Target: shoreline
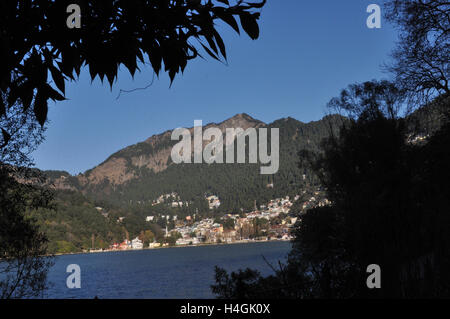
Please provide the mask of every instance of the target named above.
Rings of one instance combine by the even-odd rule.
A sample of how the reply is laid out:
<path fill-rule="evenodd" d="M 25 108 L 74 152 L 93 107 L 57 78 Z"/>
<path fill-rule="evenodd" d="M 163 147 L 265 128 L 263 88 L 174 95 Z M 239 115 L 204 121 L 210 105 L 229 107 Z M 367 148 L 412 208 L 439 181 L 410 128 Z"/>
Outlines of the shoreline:
<path fill-rule="evenodd" d="M 54 256 L 56 257 L 70 255 L 96 254 L 109 253 L 124 252 L 137 251 L 152 250 L 156 250 L 174 248 L 190 248 L 194 247 L 215 246 L 223 246 L 228 245 L 245 244 L 264 243 L 287 242 L 292 242 L 292 239 L 286 240 L 281 240 L 249 240 L 239 241 L 228 243 L 207 243 L 192 245 L 182 245 L 168 246 L 153 248 L 132 249 L 120 250 L 109 250 L 90 252 L 84 252 L 62 253 L 57 253 L 50 255 L 46 256 Z"/>

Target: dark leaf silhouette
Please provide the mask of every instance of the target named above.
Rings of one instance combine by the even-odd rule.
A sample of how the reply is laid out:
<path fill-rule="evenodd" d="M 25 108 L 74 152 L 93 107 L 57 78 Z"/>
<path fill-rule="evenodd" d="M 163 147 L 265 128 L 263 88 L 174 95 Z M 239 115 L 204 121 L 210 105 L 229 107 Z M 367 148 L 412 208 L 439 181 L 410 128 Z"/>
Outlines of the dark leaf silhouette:
<path fill-rule="evenodd" d="M 258 15 L 259 14 L 251 14 L 247 12 L 245 12 L 240 14 L 241 23 L 243 28 L 250 37 L 250 38 L 254 40 L 258 38 L 259 36 L 259 27 L 257 23 Z"/>
<path fill-rule="evenodd" d="M 51 67 L 50 65 L 50 70 L 53 80 L 55 83 L 58 89 L 64 94 L 65 94 L 65 79 L 61 72 L 55 67 L 52 65 Z"/>
<path fill-rule="evenodd" d="M 2 145 L 6 145 L 10 139 L 11 137 L 10 135 L 7 131 L 2 128 L 1 129 L 3 138 L 3 142 Z"/>
<path fill-rule="evenodd" d="M 215 9 L 214 12 L 217 16 L 218 17 L 229 25 L 239 34 L 240 34 L 240 32 L 238 24 L 235 18 L 232 14 L 228 13 L 222 8 L 221 9 L 220 7 Z"/>
<path fill-rule="evenodd" d="M 48 108 L 47 96 L 44 95 L 41 91 L 41 90 L 37 93 L 34 106 L 34 113 L 39 124 L 42 126 L 44 125 L 47 118 Z"/>
<path fill-rule="evenodd" d="M 5 104 L 3 100 L 3 98 L 0 94 L 0 117 L 1 117 L 6 113 L 6 109 Z"/>
<path fill-rule="evenodd" d="M 35 98 L 36 117 L 41 125 L 45 120 L 47 106 L 43 99 L 63 100 L 65 93 L 65 80 L 75 80 L 79 77 L 82 67 L 87 67 L 92 81 L 98 76 L 103 83 L 105 76 L 111 88 L 116 80 L 119 67 L 123 64 L 132 76 L 150 61 L 151 68 L 159 76 L 164 61 L 164 71 L 168 73 L 171 82 L 186 69 L 188 61 L 200 56 L 198 50 L 204 49 L 215 60 L 226 59 L 226 49 L 224 41 L 217 30 L 216 21 L 224 21 L 239 33 L 236 17 L 240 17 L 243 29 L 255 40 L 259 35 L 259 28 L 257 24 L 259 13 L 255 12 L 265 4 L 265 0 L 250 2 L 236 1 L 233 5 L 228 1 L 213 1 L 127 0 L 103 1 L 79 0 L 67 1 L 34 0 L 26 1 L 0 1 L 2 39 L 0 56 L 5 58 L 0 71 L 0 92 L 8 95 L 8 106 L 12 105 L 18 101 L 23 101 L 25 111 Z M 67 29 L 66 24 L 66 9 L 69 4 L 79 4 L 82 10 L 81 29 Z M 191 39 L 197 39 L 201 45 L 193 45 Z M 60 93 L 54 89 L 50 90 L 46 84 L 52 84 Z M 40 91 L 39 98 L 33 96 L 36 91 Z M 53 83 L 46 77 L 50 72 Z M 4 112 L 0 104 L 0 115 Z"/>

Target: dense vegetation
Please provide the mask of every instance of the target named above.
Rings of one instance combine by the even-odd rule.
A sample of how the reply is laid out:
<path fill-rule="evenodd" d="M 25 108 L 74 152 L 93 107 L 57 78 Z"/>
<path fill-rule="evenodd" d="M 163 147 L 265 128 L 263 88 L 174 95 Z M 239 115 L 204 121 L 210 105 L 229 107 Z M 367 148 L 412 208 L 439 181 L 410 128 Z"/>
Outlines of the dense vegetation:
<path fill-rule="evenodd" d="M 47 287 L 46 277 L 48 270 L 52 264 L 52 258 L 41 256 L 47 253 L 48 239 L 33 219 L 25 214 L 26 209 L 51 208 L 51 195 L 47 190 L 28 184 L 17 183 L 17 178 L 28 179 L 36 179 L 41 177 L 28 169 L 21 169 L 10 166 L 0 166 L 0 275 L 0 298 L 26 298 L 39 296 L 43 289 Z"/>
<path fill-rule="evenodd" d="M 229 274 L 224 269 L 216 268 L 216 284 L 211 288 L 219 298 L 435 298 L 450 297 L 450 225 L 449 202 L 450 122 L 449 56 L 450 26 L 448 2 L 439 0 L 390 0 L 386 6 L 387 18 L 397 26 L 400 32 L 397 45 L 392 54 L 393 59 L 388 67 L 393 76 L 393 81 L 372 81 L 350 85 L 328 104 L 350 118 L 338 134 L 330 137 L 323 144 L 323 152 L 318 155 L 302 153 L 298 161 L 305 163 L 305 157 L 321 181 L 331 205 L 310 209 L 306 213 L 298 212 L 299 221 L 295 228 L 293 248 L 286 263 L 275 269 L 273 275 L 264 277 L 250 268 Z M 372 273 L 380 279 L 376 288 L 368 284 L 371 279 L 369 265 L 378 265 L 381 273 Z"/>
<path fill-rule="evenodd" d="M 247 211 L 254 207 L 254 199 L 259 206 L 274 198 L 289 195 L 293 196 L 309 185 L 313 187 L 318 185 L 318 181 L 308 167 L 298 167 L 296 160 L 298 152 L 302 150 L 317 152 L 320 148 L 320 141 L 329 135 L 332 129 L 335 133 L 344 120 L 341 116 L 328 116 L 321 120 L 306 124 L 291 118 L 281 119 L 266 126 L 268 128 L 280 128 L 280 167 L 277 173 L 269 176 L 260 174 L 259 169 L 262 164 L 200 164 L 190 164 L 170 165 L 166 170 L 156 173 L 149 169 L 143 168 L 129 167 L 135 170 L 138 177 L 131 181 L 122 185 L 110 185 L 106 179 L 103 184 L 85 188 L 86 195 L 96 201 L 102 201 L 122 207 L 127 207 L 131 204 L 148 205 L 160 195 L 175 192 L 179 194 L 182 201 L 193 201 L 195 208 L 200 208 L 206 194 L 214 194 L 219 196 L 222 204 L 219 210 L 225 212 L 240 212 L 241 208 Z M 156 151 L 172 141 L 165 139 L 155 146 L 149 146 L 144 150 L 138 145 L 124 149 L 113 155 L 126 159 L 130 162 L 131 157 L 137 154 L 152 154 L 143 151 Z M 65 172 L 49 172 L 49 177 L 68 176 Z M 77 187 L 77 183 L 70 180 L 72 186 Z M 274 189 L 266 186 L 273 183 Z"/>
<path fill-rule="evenodd" d="M 388 18 L 399 26 L 400 36 L 389 70 L 393 72 L 393 82 L 375 81 L 353 84 L 330 102 L 330 106 L 339 108 L 347 118 L 335 116 L 316 123 L 304 124 L 292 119 L 279 120 L 268 126 L 281 128 L 280 171 L 273 176 L 260 176 L 259 165 L 169 165 L 168 169 L 158 173 L 144 169 L 136 170 L 128 160 L 128 169 L 137 171 L 138 178 L 122 185 L 111 185 L 106 181 L 87 190 L 80 187 L 78 179 L 63 172 L 49 172 L 50 178 L 64 175 L 76 191 L 57 191 L 52 201 L 46 189 L 25 182 L 31 179 L 18 176 L 16 167 L 29 165 L 28 153 L 41 142 L 48 111 L 48 99 L 63 100 L 66 79 L 75 80 L 82 66 L 88 66 L 92 80 L 97 76 L 113 85 L 121 63 L 134 75 L 138 60 L 144 64 L 143 52 L 147 54 L 153 71 L 160 73 L 162 61 L 171 79 L 184 70 L 188 61 L 198 56 L 198 49 L 187 41 L 190 37 L 199 40 L 202 48 L 213 58 L 226 57 L 224 44 L 214 25 L 214 20 L 223 20 L 239 33 L 235 17 L 239 16 L 242 27 L 253 40 L 259 35 L 257 10 L 266 2 L 254 4 L 239 1 L 234 7 L 226 1 L 208 2 L 194 1 L 164 2 L 154 7 L 147 0 L 138 2 L 149 10 L 138 11 L 126 1 L 92 2 L 85 20 L 91 32 L 73 30 L 68 37 L 60 35 L 64 2 L 30 0 L 1 2 L 3 17 L 0 23 L 2 34 L 0 81 L 0 181 L 1 223 L 0 231 L 2 267 L 0 272 L 7 275 L 0 283 L 0 298 L 35 296 L 45 288 L 46 271 L 50 264 L 42 255 L 48 252 L 72 252 L 90 248 L 103 248 L 114 242 L 139 235 L 146 242 L 163 239 L 162 228 L 174 226 L 165 220 L 143 221 L 146 215 L 170 214 L 190 215 L 194 213 L 210 215 L 251 210 L 255 201 L 261 204 L 272 198 L 291 195 L 321 187 L 333 205 L 312 209 L 305 213 L 296 206 L 293 210 L 299 216 L 292 253 L 286 263 L 267 278 L 250 269 L 229 274 L 218 268 L 213 291 L 221 298 L 268 298 L 450 297 L 450 263 L 449 172 L 447 168 L 450 160 L 449 87 L 449 17 L 448 2 L 439 0 L 388 0 Z M 138 144 L 111 156 L 121 158 L 154 152 L 172 143 L 165 140 L 158 145 Z M 377 263 L 383 269 L 382 289 L 368 290 L 366 286 L 366 266 Z M 190 206 L 172 209 L 165 204 L 152 206 L 150 202 L 160 195 L 176 191 Z M 219 209 L 210 212 L 203 197 L 209 194 L 218 195 L 223 202 Z M 163 16 L 165 20 L 155 27 L 153 16 Z M 408 116 L 398 116 L 403 108 Z M 176 236 L 167 239 L 173 244 Z"/>
<path fill-rule="evenodd" d="M 16 168 L 31 167 L 32 163 L 29 155 L 42 142 L 49 107 L 48 100 L 59 101 L 64 100 L 66 81 L 77 80 L 83 67 L 88 67 L 92 81 L 98 76 L 103 83 L 106 78 L 112 88 L 122 64 L 133 76 L 140 68 L 150 68 L 156 75 L 166 71 L 171 80 L 184 71 L 189 61 L 205 53 L 217 60 L 227 58 L 226 47 L 217 27 L 218 20 L 228 25 L 237 33 L 242 29 L 253 41 L 259 37 L 259 10 L 265 5 L 265 0 L 257 3 L 239 1 L 232 3 L 225 1 L 86 1 L 13 0 L 1 1 L 0 38 L 0 212 L 2 222 L 0 226 L 0 258 L 7 260 L 0 267 L 0 298 L 36 296 L 45 289 L 48 264 L 44 255 L 47 251 L 46 236 L 40 233 L 33 220 L 25 218 L 27 209 L 48 208 L 46 203 L 39 203 L 39 196 L 31 196 L 40 188 L 21 186 L 15 179 L 23 181 L 28 179 L 17 176 Z M 59 243 L 52 241 L 53 250 L 71 251 L 86 246 L 85 236 L 69 236 L 82 232 L 82 228 L 90 223 L 99 221 L 98 215 L 88 216 L 91 206 L 76 196 L 69 199 L 56 199 L 57 212 L 62 212 L 62 217 L 53 215 L 48 211 L 42 212 L 46 217 L 35 216 Z M 103 222 L 94 230 L 100 232 L 100 242 L 117 235 L 115 227 L 107 231 Z M 75 19 L 68 22 L 67 9 L 70 4 L 83 11 L 71 16 Z M 69 208 L 72 204 L 80 209 L 80 213 Z M 77 232 L 73 231 L 71 224 L 76 225 Z M 92 229 L 86 228 L 85 235 Z"/>
<path fill-rule="evenodd" d="M 117 223 L 109 218 L 104 217 L 83 195 L 77 192 L 61 191 L 56 194 L 52 209 L 41 208 L 30 212 L 29 215 L 33 217 L 41 227 L 41 230 L 46 233 L 49 241 L 49 252 L 54 253 L 63 253 L 78 252 L 92 247 L 92 235 L 95 234 L 94 243 L 94 247 L 101 248 L 107 248 L 111 242 L 120 242 L 125 238 L 124 231 Z"/>
<path fill-rule="evenodd" d="M 323 120 L 306 124 L 291 118 L 278 120 L 266 127 L 275 127 L 280 129 L 280 168 L 278 173 L 272 176 L 261 175 L 259 171 L 260 164 L 192 164 L 170 165 L 167 170 L 158 173 L 145 169 L 139 169 L 139 178 L 123 185 L 116 185 L 113 192 L 104 192 L 104 186 L 92 188 L 84 195 L 79 191 L 58 190 L 55 194 L 54 209 L 39 209 L 31 213 L 41 226 L 42 230 L 49 236 L 49 251 L 62 253 L 75 252 L 92 248 L 107 248 L 112 242 L 119 242 L 127 237 L 133 238 L 148 230 L 157 235 L 157 240 L 163 240 L 161 231 L 167 226 L 169 230 L 174 228 L 174 222 L 156 217 L 162 215 L 177 216 L 181 218 L 195 215 L 196 219 L 207 217 L 219 217 L 225 213 L 240 213 L 252 210 L 255 204 L 262 205 L 275 198 L 289 196 L 293 197 L 303 191 L 314 192 L 319 185 L 319 181 L 309 166 L 298 167 L 294 159 L 301 150 L 317 153 L 322 139 L 328 136 L 331 128 L 338 128 L 344 120 L 341 116 L 327 116 Z M 163 203 L 154 206 L 151 202 L 163 194 L 170 194 L 173 192 L 178 193 L 179 200 L 189 204 L 174 208 L 169 204 L 176 198 L 170 198 Z M 138 146 L 125 149 L 113 155 L 129 159 L 138 151 L 156 151 L 168 141 L 164 140 L 160 144 L 145 150 Z M 57 171 L 47 171 L 46 175 L 51 180 L 64 176 L 69 184 L 81 190 L 76 178 L 65 172 Z M 209 209 L 205 196 L 213 194 L 221 199 L 221 206 L 213 210 Z M 145 222 L 146 216 L 156 216 L 152 223 Z M 118 217 L 125 217 L 122 222 L 117 223 Z M 273 182 L 274 188 L 266 187 Z"/>
<path fill-rule="evenodd" d="M 447 271 L 450 266 L 450 239 L 448 229 L 450 229 L 448 173 L 450 124 L 445 124 L 423 143 L 410 143 L 404 119 L 388 119 L 381 113 L 363 115 L 341 130 L 340 137 L 330 138 L 324 145 L 324 153 L 312 162 L 320 176 L 328 198 L 333 202 L 331 206 L 311 209 L 305 214 L 297 213 L 301 220 L 296 227 L 293 247 L 286 264 L 277 269 L 273 276 L 263 277 L 257 272 L 249 269 L 230 274 L 221 269 L 217 269 L 213 291 L 222 298 L 306 298 L 425 297 L 450 296 L 450 278 Z M 371 290 L 366 287 L 367 265 L 378 264 L 382 270 L 382 288 Z M 450 105 L 448 97 L 444 102 L 447 109 Z"/>
<path fill-rule="evenodd" d="M 189 164 L 171 165 L 164 171 L 157 173 L 147 169 L 139 169 L 138 178 L 123 185 L 116 185 L 112 192 L 105 192 L 105 185 L 90 188 L 84 196 L 81 191 L 57 191 L 53 210 L 41 209 L 32 213 L 50 239 L 49 248 L 51 252 L 75 252 L 92 248 L 106 248 L 114 242 L 120 242 L 124 239 L 139 236 L 145 231 L 152 231 L 159 242 L 163 240 L 163 231 L 167 226 L 169 230 L 174 229 L 174 221 L 157 217 L 162 215 L 175 216 L 183 220 L 186 216 L 195 216 L 196 220 L 207 217 L 217 218 L 226 213 L 237 213 L 248 212 L 254 209 L 255 201 L 258 206 L 266 204 L 271 199 L 300 194 L 309 198 L 322 184 L 316 171 L 307 160 L 308 154 L 315 156 L 321 153 L 321 142 L 327 137 L 336 135 L 342 125 L 349 122 L 347 118 L 335 115 L 326 117 L 319 121 L 306 124 L 291 118 L 281 119 L 267 125 L 268 128 L 275 127 L 280 129 L 280 168 L 277 174 L 268 176 L 259 174 L 259 164 Z M 409 132 L 411 127 L 420 128 L 423 133 L 437 128 L 429 129 L 430 118 L 435 119 L 440 114 L 436 107 L 428 107 L 429 111 L 421 110 L 410 116 L 406 122 Z M 127 148 L 113 155 L 130 159 L 139 148 L 140 155 L 145 151 L 156 151 L 162 145 L 167 146 L 168 140 L 162 140 L 161 144 L 146 150 L 139 147 Z M 76 178 L 65 172 L 47 170 L 46 174 L 51 180 L 64 175 L 69 184 L 82 190 Z M 221 199 L 221 207 L 210 210 L 204 196 L 215 194 Z M 163 194 L 170 194 L 176 192 L 180 199 L 170 198 L 163 203 L 154 206 L 153 201 Z M 171 207 L 171 202 L 176 200 L 189 204 L 182 207 Z M 145 221 L 146 216 L 155 216 L 155 220 L 150 223 Z M 297 158 L 299 153 L 304 154 L 300 166 Z M 125 217 L 122 222 L 117 223 L 118 217 Z M 274 188 L 266 187 L 273 182 Z M 95 207 L 102 207 L 101 211 Z"/>

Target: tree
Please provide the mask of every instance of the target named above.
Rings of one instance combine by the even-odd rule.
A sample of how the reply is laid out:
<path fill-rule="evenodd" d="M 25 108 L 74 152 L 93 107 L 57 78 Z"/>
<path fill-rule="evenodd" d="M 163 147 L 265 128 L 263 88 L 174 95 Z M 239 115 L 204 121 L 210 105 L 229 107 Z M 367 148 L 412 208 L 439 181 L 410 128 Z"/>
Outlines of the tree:
<path fill-rule="evenodd" d="M 50 257 L 44 257 L 47 253 L 47 237 L 39 230 L 35 220 L 27 217 L 27 210 L 45 207 L 50 208 L 49 204 L 52 198 L 51 193 L 34 184 L 43 184 L 44 180 L 42 175 L 37 171 L 28 168 L 31 164 L 30 154 L 42 141 L 45 128 L 39 126 L 35 120 L 34 113 L 29 109 L 24 111 L 19 103 L 15 103 L 5 110 L 4 116 L 0 117 L 0 124 L 3 139 L 0 149 L 0 283 L 0 298 L 17 298 L 38 296 L 47 286 L 46 278 L 48 270 L 52 262 Z M 26 180 L 30 183 L 18 183 Z M 3 98 L 8 96 L 2 93 Z"/>
<path fill-rule="evenodd" d="M 391 0 L 386 5 L 387 19 L 395 24 L 399 30 L 399 43 L 392 53 L 393 63 L 387 66 L 388 70 L 392 72 L 398 85 L 407 90 L 411 99 L 410 108 L 416 108 L 424 104 L 437 95 L 450 93 L 449 81 L 450 73 L 449 63 L 450 59 L 450 7 L 448 1 L 444 0 Z"/>
<path fill-rule="evenodd" d="M 376 117 L 380 114 L 391 119 L 396 119 L 405 114 L 404 110 L 405 92 L 395 84 L 386 80 L 380 81 L 370 81 L 349 85 L 347 89 L 342 90 L 340 96 L 332 99 L 328 104 L 328 108 L 351 119 L 357 119 L 363 116 Z"/>
<path fill-rule="evenodd" d="M 234 230 L 235 226 L 235 220 L 231 218 L 227 218 L 223 223 L 223 225 L 224 229 L 229 230 Z"/>
<path fill-rule="evenodd" d="M 155 237 L 155 235 L 149 230 L 145 230 L 147 231 L 142 231 L 139 237 L 139 239 L 143 241 L 144 247 L 148 247 L 148 245 L 154 241 Z"/>
<path fill-rule="evenodd" d="M 0 128 L 2 133 L 0 137 L 0 163 L 14 165 L 28 166 L 31 165 L 30 155 L 43 140 L 44 138 L 43 134 L 45 130 L 45 127 L 41 127 L 37 122 L 34 114 L 31 109 L 23 110 L 22 106 L 18 103 L 16 103 L 5 110 L 4 116 L 0 116 Z M 6 100 L 8 95 L 2 94 L 3 99 Z"/>
<path fill-rule="evenodd" d="M 51 196 L 39 187 L 28 184 L 18 183 L 30 178 L 34 180 L 40 176 L 19 176 L 17 172 L 18 166 L 28 166 L 32 163 L 28 155 L 42 141 L 49 100 L 60 101 L 64 100 L 66 80 L 76 81 L 82 67 L 88 67 L 92 81 L 98 76 L 102 82 L 106 78 L 112 88 L 120 66 L 124 65 L 133 76 L 140 67 L 149 66 L 158 76 L 163 68 L 172 82 L 177 74 L 184 71 L 189 61 L 202 56 L 201 50 L 216 60 L 227 59 L 226 47 L 216 25 L 217 20 L 223 21 L 239 33 L 238 17 L 243 30 L 253 39 L 259 38 L 258 20 L 260 15 L 256 10 L 264 6 L 265 0 L 256 3 L 222 0 L 211 1 L 193 0 L 174 0 L 100 1 L 78 0 L 54 1 L 46 0 L 0 1 L 1 18 L 0 23 L 0 135 L 0 208 L 1 273 L 0 292 L 2 297 L 18 297 L 35 296 L 45 288 L 47 271 L 50 264 L 41 256 L 46 254 L 46 237 L 39 232 L 33 220 L 25 218 L 26 209 L 48 206 Z M 66 27 L 66 10 L 70 3 L 81 7 L 82 24 L 80 29 Z"/>
<path fill-rule="evenodd" d="M 323 142 L 323 151 L 313 159 L 313 167 L 321 182 L 332 205 L 314 208 L 299 216 L 302 220 L 297 225 L 292 249 L 286 265 L 282 265 L 272 276 L 264 277 L 250 271 L 227 274 L 222 270 L 216 270 L 216 284 L 212 290 L 220 297 L 236 298 L 251 293 L 251 298 L 262 298 L 268 295 L 266 289 L 268 280 L 272 283 L 270 293 L 283 298 L 391 298 L 450 297 L 450 277 L 446 271 L 450 266 L 450 237 L 447 231 L 450 227 L 448 173 L 450 124 L 444 124 L 423 143 L 409 141 L 408 118 L 391 117 L 389 111 L 384 111 L 385 91 L 363 90 L 377 85 L 351 85 L 359 99 L 350 99 L 355 103 L 353 108 L 346 99 L 334 99 L 330 105 L 360 116 L 351 119 L 342 127 L 338 135 L 332 135 Z M 371 290 L 366 287 L 367 267 L 372 264 L 378 264 L 382 270 L 382 288 Z M 448 97 L 443 103 L 449 106 Z M 401 95 L 394 100 L 401 101 Z M 364 97 L 370 96 L 369 103 Z"/>
<path fill-rule="evenodd" d="M 331 206 L 314 208 L 301 215 L 295 231 L 295 239 L 287 264 L 274 271 L 274 275 L 265 278 L 250 270 L 229 274 L 221 269 L 216 269 L 216 284 L 212 290 L 221 298 L 262 298 L 273 295 L 287 298 L 421 297 L 450 297 L 450 277 L 447 270 L 450 266 L 450 239 L 448 231 L 450 227 L 448 173 L 450 124 L 444 121 L 422 144 L 410 140 L 411 117 L 402 117 L 414 109 L 436 107 L 449 108 L 449 5 L 448 1 L 434 0 L 391 0 L 387 5 L 387 17 L 400 28 L 400 41 L 393 54 L 393 62 L 389 69 L 395 76 L 395 82 L 375 81 L 351 85 L 327 105 L 335 110 L 342 111 L 349 117 L 338 134 L 332 134 L 323 143 L 322 152 L 316 155 L 307 152 L 308 158 L 300 158 L 301 164 L 310 163 L 331 201 Z M 367 268 L 371 264 L 381 265 L 382 273 L 382 289 L 369 290 L 366 286 Z M 272 289 L 266 290 L 268 280 Z M 405 101 L 410 102 L 405 109 Z"/>
<path fill-rule="evenodd" d="M 165 242 L 169 244 L 169 246 L 173 246 L 175 245 L 177 240 L 183 237 L 182 236 L 179 232 L 171 232 L 169 236 L 164 239 L 164 243 Z"/>
<path fill-rule="evenodd" d="M 28 209 L 43 207 L 48 207 L 52 197 L 49 192 L 29 184 L 21 184 L 16 181 L 17 178 L 31 179 L 37 177 L 28 170 L 13 168 L 9 166 L 1 165 L 0 170 L 0 243 L 0 298 L 19 298 L 39 296 L 47 286 L 46 278 L 48 270 L 52 263 L 51 257 L 45 257 L 47 250 L 47 240 L 45 235 L 40 232 L 34 221 L 26 217 L 25 212 Z"/>
<path fill-rule="evenodd" d="M 132 76 L 142 66 L 151 68 L 158 76 L 163 67 L 173 81 L 176 75 L 184 71 L 188 61 L 201 56 L 200 47 L 215 60 L 227 57 L 225 45 L 216 26 L 216 22 L 220 20 L 228 24 L 239 34 L 240 30 L 236 18 L 239 17 L 242 28 L 253 40 L 259 37 L 258 21 L 260 14 L 254 10 L 262 8 L 266 1 L 251 3 L 240 0 L 233 4 L 226 0 L 207 1 L 197 0 L 142 0 L 130 1 L 126 0 L 106 1 L 72 0 L 59 1 L 41 0 L 0 1 L 0 11 L 2 15 L 0 22 L 0 58 L 2 62 L 0 66 L 0 118 L 5 117 L 7 110 L 19 100 L 24 114 L 32 106 L 37 121 L 43 126 L 47 118 L 48 100 L 60 101 L 64 99 L 66 80 L 75 80 L 82 67 L 88 67 L 92 81 L 98 76 L 102 81 L 106 78 L 112 88 L 120 65 L 124 65 Z M 66 10 L 69 4 L 79 5 L 81 11 L 81 28 L 69 29 L 66 25 Z M 9 133 L 2 127 L 3 136 L 7 137 Z M 8 94 L 6 100 L 3 94 Z"/>

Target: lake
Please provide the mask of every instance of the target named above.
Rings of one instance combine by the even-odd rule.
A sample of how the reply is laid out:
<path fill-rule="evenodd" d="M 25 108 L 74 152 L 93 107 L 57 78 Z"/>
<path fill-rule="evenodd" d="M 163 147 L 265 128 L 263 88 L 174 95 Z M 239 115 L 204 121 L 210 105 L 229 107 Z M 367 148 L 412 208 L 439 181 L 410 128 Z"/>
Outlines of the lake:
<path fill-rule="evenodd" d="M 284 261 L 291 247 L 291 243 L 277 241 L 256 243 L 189 247 L 178 247 L 163 249 L 99 253 L 72 255 L 65 255 L 56 257 L 54 266 L 49 271 L 48 278 L 51 286 L 45 293 L 44 298 L 93 298 L 97 296 L 101 298 L 148 298 L 163 299 L 167 298 L 186 299 L 194 299 L 215 298 L 210 289 L 210 285 L 214 284 L 214 266 L 219 266 L 229 271 L 247 268 L 258 269 L 264 276 L 273 272 L 264 260 L 262 255 L 272 264 L 276 265 L 279 260 Z M 80 266 L 81 272 L 81 289 L 69 289 L 66 285 L 66 279 L 70 274 L 66 272 L 66 267 L 71 264 L 76 264 Z"/>

